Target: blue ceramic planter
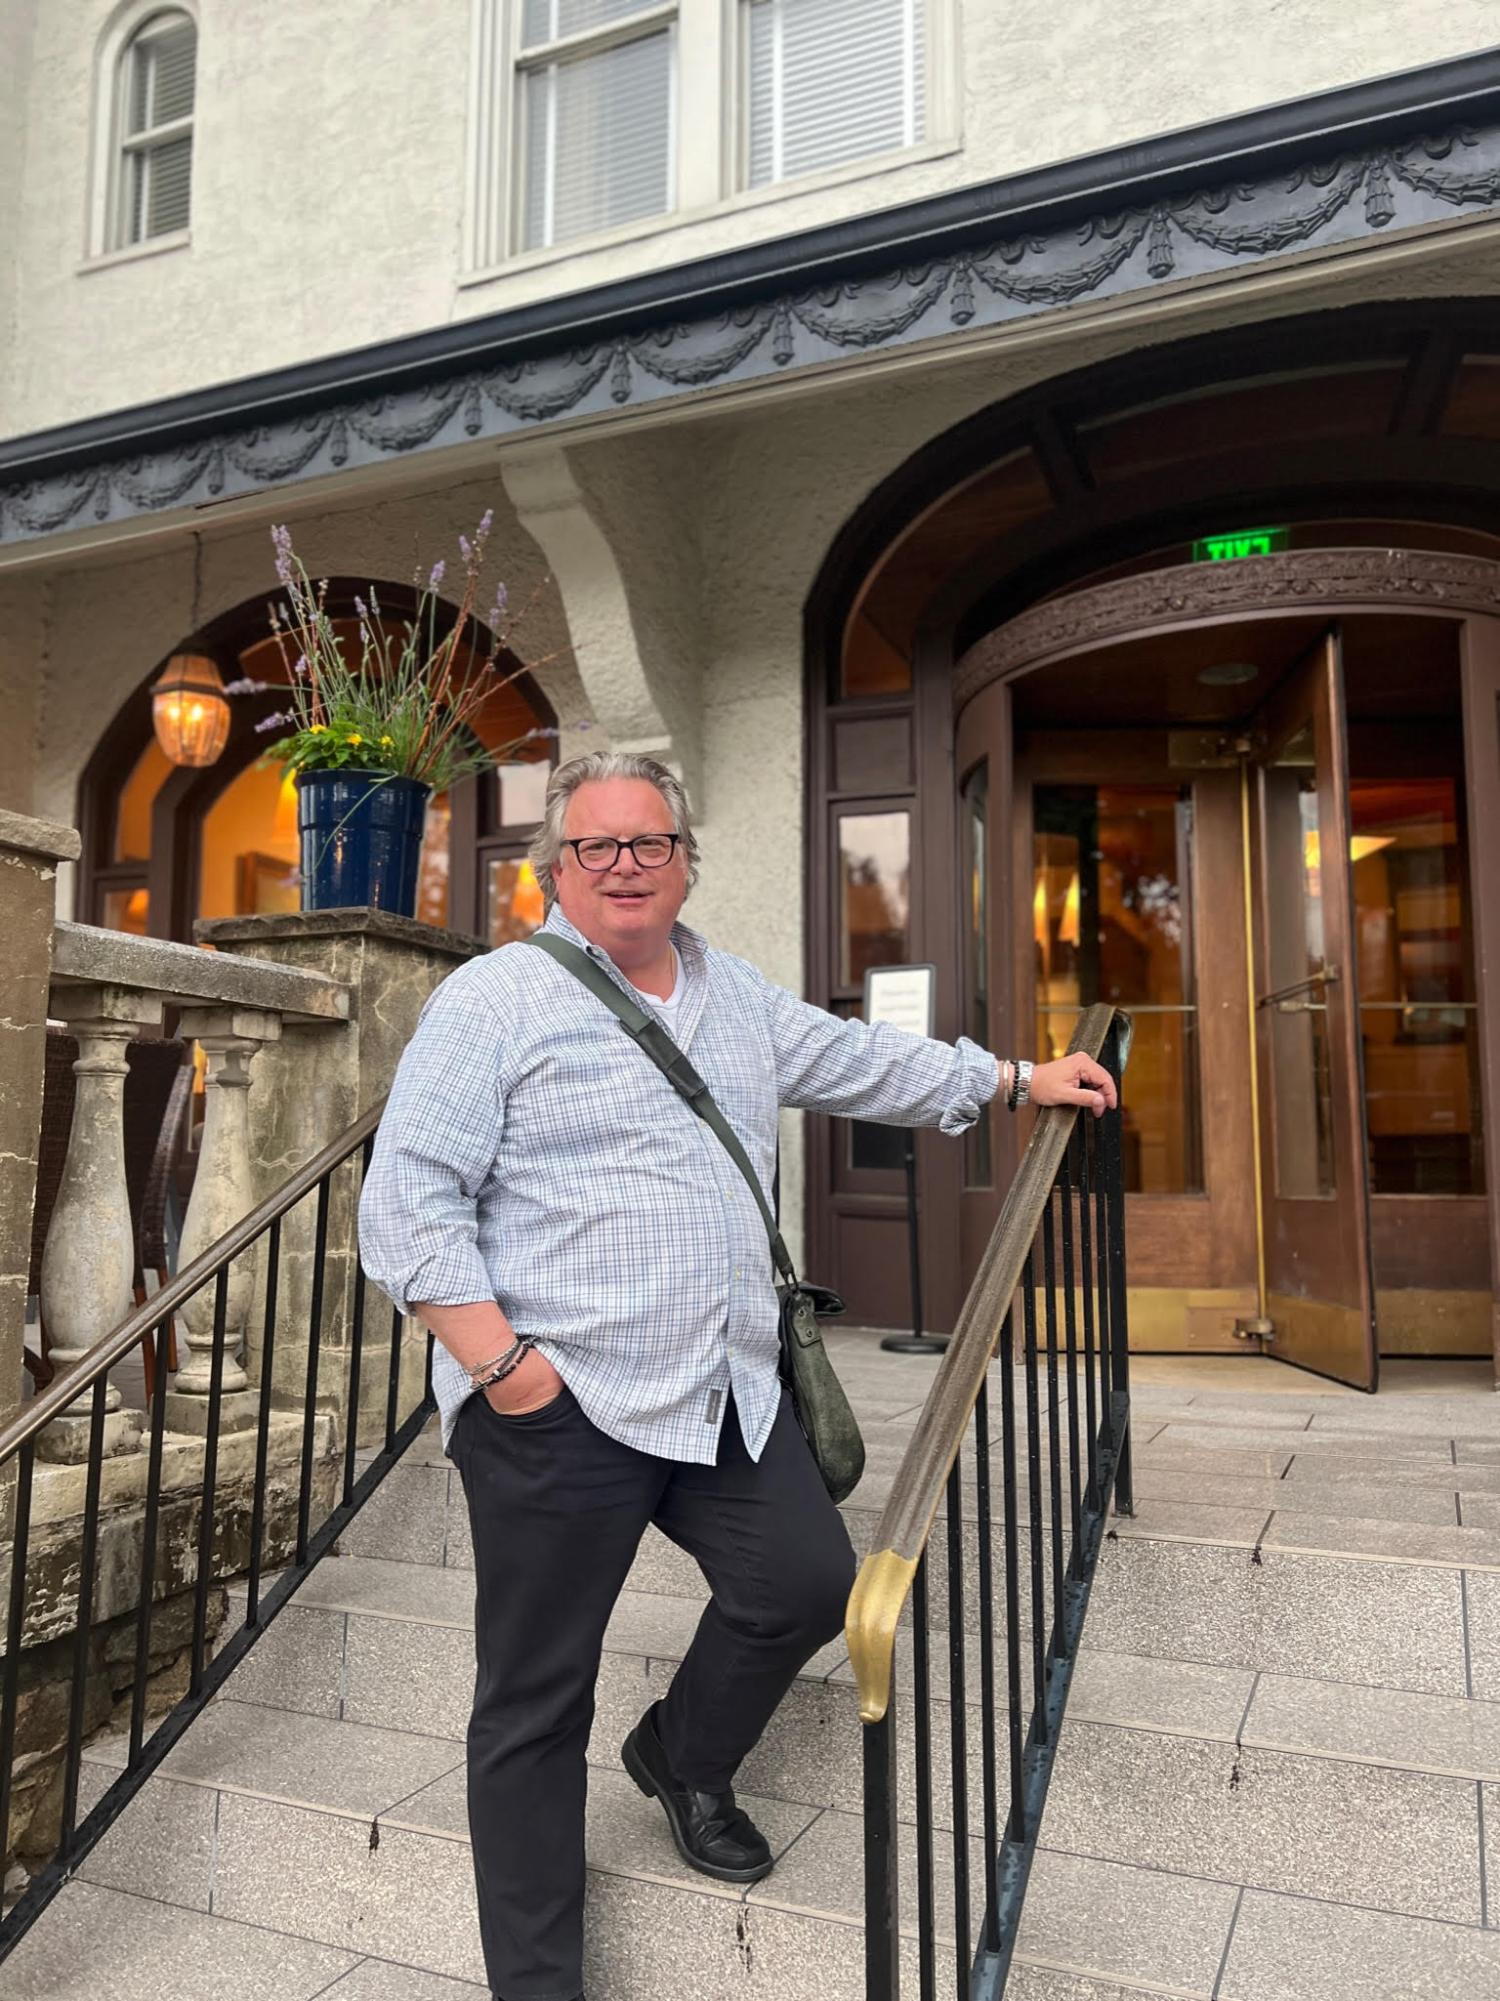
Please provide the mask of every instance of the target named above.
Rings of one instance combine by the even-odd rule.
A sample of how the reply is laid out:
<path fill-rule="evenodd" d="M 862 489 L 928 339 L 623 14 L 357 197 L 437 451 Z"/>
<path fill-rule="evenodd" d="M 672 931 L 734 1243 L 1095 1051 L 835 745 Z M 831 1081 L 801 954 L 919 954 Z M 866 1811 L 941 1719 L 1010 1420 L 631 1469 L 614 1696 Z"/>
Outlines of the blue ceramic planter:
<path fill-rule="evenodd" d="M 303 909 L 372 907 L 408 916 L 415 915 L 419 860 L 429 787 L 414 779 L 348 769 L 301 772 L 297 778 Z"/>

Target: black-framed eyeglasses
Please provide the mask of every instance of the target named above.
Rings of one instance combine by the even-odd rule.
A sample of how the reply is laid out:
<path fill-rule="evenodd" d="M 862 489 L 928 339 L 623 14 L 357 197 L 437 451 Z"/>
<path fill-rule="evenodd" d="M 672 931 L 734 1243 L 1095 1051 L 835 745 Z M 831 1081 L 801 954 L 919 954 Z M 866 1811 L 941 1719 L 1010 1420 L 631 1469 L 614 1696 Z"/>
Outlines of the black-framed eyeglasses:
<path fill-rule="evenodd" d="M 581 867 L 590 872 L 606 872 L 615 866 L 622 850 L 629 850 L 636 865 L 647 870 L 665 867 L 672 859 L 681 836 L 675 833 L 647 833 L 625 842 L 611 837 L 589 837 L 565 840 L 563 844 L 574 850 Z"/>

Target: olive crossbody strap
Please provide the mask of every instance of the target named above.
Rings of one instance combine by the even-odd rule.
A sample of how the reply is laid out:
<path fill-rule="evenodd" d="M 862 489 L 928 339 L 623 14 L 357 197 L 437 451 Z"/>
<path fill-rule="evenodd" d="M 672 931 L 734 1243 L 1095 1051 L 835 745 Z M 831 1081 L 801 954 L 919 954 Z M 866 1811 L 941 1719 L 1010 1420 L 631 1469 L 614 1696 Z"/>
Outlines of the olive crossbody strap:
<path fill-rule="evenodd" d="M 766 1226 L 772 1259 L 782 1282 L 795 1287 L 796 1275 L 772 1211 L 747 1153 L 698 1073 L 661 1024 L 630 999 L 617 983 L 580 948 L 551 932 L 541 931 L 521 941 L 542 951 L 580 981 L 619 1021 L 623 1028 L 721 1142 L 749 1186 Z"/>

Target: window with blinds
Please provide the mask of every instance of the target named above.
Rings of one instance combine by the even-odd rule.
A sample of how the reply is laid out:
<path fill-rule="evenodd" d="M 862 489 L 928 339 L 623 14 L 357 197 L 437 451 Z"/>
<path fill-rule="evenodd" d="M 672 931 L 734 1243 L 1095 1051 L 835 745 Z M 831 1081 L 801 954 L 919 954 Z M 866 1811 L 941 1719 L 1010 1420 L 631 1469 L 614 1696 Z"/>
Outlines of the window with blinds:
<path fill-rule="evenodd" d="M 926 135 L 926 0 L 742 0 L 742 151 L 746 184 L 753 187 L 827 170 L 858 159 L 915 145 Z"/>
<path fill-rule="evenodd" d="M 676 7 L 631 0 L 526 0 L 522 9 L 517 112 L 517 237 L 522 250 L 550 247 L 668 211 L 674 204 Z"/>
<path fill-rule="evenodd" d="M 119 127 L 113 248 L 121 248 L 185 230 L 189 225 L 197 31 L 188 15 L 175 11 L 153 15 L 125 46 L 119 83 Z"/>

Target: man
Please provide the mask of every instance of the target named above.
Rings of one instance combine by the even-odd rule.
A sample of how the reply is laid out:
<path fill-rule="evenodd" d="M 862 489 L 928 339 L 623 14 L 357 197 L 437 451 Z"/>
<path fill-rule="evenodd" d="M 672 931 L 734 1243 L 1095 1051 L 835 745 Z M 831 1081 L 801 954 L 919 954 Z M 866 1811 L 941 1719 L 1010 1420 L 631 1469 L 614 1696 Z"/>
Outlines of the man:
<path fill-rule="evenodd" d="M 735 1802 L 731 1780 L 803 1664 L 841 1629 L 855 1566 L 850 1544 L 778 1380 L 777 1308 L 765 1227 L 752 1194 L 726 1150 L 594 995 L 537 948 L 515 942 L 456 971 L 431 998 L 399 1067 L 361 1201 L 361 1247 L 369 1275 L 438 1337 L 433 1382 L 470 1511 L 475 1555 L 477 1682 L 468 1740 L 469 1809 L 486 1971 L 498 2001 L 581 2001 L 586 1754 L 605 1625 L 648 1523 L 696 1556 L 713 1595 L 670 1689 L 631 1732 L 621 1755 L 640 1788 L 660 1801 L 683 1859 L 717 1879 L 748 1884 L 773 1866 L 767 1842 Z M 962 1132 L 998 1089 L 1002 1066 L 971 1042 L 947 1045 L 835 1017 L 772 985 L 749 963 L 713 950 L 676 920 L 696 876 L 697 849 L 679 782 L 652 758 L 597 752 L 555 772 L 532 859 L 550 909 L 546 927 L 585 950 L 686 1049 L 769 1189 L 781 1105 Z M 1032 1072 L 1031 1101 L 1103 1107 L 1115 1099 L 1107 1071 L 1076 1055 Z"/>

